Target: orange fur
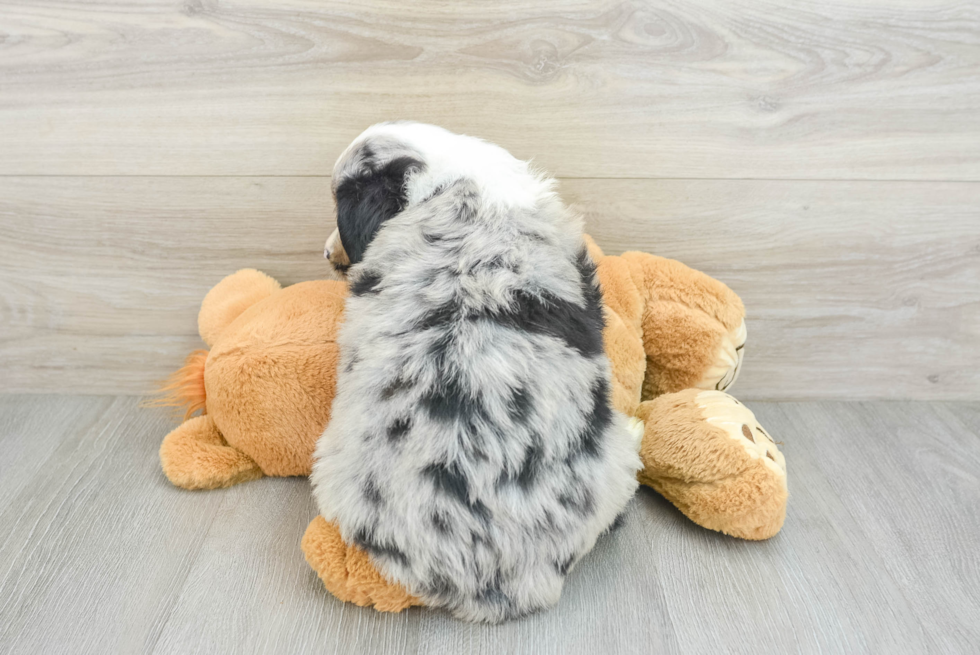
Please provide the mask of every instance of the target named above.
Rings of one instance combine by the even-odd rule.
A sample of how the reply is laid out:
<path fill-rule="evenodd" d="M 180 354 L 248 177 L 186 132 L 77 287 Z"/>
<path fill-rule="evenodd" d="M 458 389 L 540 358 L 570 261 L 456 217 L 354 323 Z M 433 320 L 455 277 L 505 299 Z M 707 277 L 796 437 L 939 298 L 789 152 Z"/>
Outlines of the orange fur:
<path fill-rule="evenodd" d="M 199 331 L 212 351 L 196 351 L 168 381 L 152 405 L 185 408 L 187 417 L 200 410 L 208 415 L 180 425 L 164 441 L 159 454 L 167 477 L 176 485 L 190 489 L 220 488 L 264 476 L 309 475 L 315 443 L 329 420 L 339 356 L 335 338 L 343 319 L 346 285 L 336 281 L 303 282 L 284 289 L 266 275 L 248 268 L 224 279 L 206 295 L 199 317 Z M 740 298 L 723 284 L 680 263 L 638 252 L 608 257 L 589 239 L 589 254 L 595 259 L 606 305 L 605 348 L 612 366 L 614 407 L 645 422 L 640 481 L 656 489 L 699 525 L 747 539 L 764 539 L 778 532 L 785 516 L 787 486 L 762 463 L 754 461 L 703 415 L 696 404 L 698 390 L 686 389 L 700 380 L 718 352 L 720 339 L 739 325 L 745 313 Z M 343 542 L 337 527 L 316 516 L 303 538 L 302 550 L 328 590 L 342 600 L 397 612 L 421 602 L 400 586 L 384 580 L 364 551 Z"/>
<path fill-rule="evenodd" d="M 212 489 L 226 487 L 264 476 L 255 462 L 244 453 L 228 445 L 220 433 L 211 416 L 202 415 L 184 422 L 165 437 L 159 451 L 163 471 L 174 485 L 187 489 Z"/>
<path fill-rule="evenodd" d="M 420 599 L 411 595 L 402 585 L 387 581 L 377 569 L 363 550 L 356 546 L 345 543 L 336 524 L 327 522 L 322 516 L 316 516 L 309 525 L 303 538 L 301 547 L 309 564 L 318 574 L 328 591 L 344 602 L 351 602 L 359 606 L 373 606 L 380 611 L 399 612 L 409 607 L 422 605 Z"/>
<path fill-rule="evenodd" d="M 183 366 L 168 377 L 158 390 L 159 397 L 146 402 L 144 406 L 149 407 L 167 407 L 174 408 L 177 414 L 184 410 L 182 421 L 186 421 L 199 411 L 206 415 L 206 391 L 204 378 L 206 362 L 209 354 L 208 350 L 200 349 L 194 351 L 188 355 Z"/>

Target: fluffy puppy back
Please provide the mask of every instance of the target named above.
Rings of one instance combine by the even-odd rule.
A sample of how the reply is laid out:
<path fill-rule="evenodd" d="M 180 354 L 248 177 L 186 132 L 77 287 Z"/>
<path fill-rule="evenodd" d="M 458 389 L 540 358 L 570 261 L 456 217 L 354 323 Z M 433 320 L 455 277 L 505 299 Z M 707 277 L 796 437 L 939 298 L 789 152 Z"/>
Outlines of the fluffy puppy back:
<path fill-rule="evenodd" d="M 531 201 L 519 205 L 490 201 L 482 181 L 463 177 L 437 186 L 385 220 L 350 271 L 351 293 L 339 339 L 341 360 L 331 422 L 318 442 L 312 480 L 321 514 L 337 522 L 345 540 L 365 548 L 382 573 L 431 605 L 445 607 L 461 618 L 493 622 L 518 616 L 556 603 L 566 575 L 617 517 L 635 490 L 639 460 L 625 420 L 610 405 L 610 368 L 602 347 L 603 308 L 593 263 L 586 253 L 579 224 L 538 177 L 529 182 Z M 428 160 L 423 152 L 416 157 L 416 176 L 424 177 Z"/>

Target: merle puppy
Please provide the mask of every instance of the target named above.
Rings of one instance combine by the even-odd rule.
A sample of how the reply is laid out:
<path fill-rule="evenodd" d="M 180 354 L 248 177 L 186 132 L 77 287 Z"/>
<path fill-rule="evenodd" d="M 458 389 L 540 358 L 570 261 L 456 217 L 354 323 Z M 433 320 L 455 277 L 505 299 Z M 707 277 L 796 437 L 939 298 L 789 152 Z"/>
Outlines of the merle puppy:
<path fill-rule="evenodd" d="M 431 605 L 445 607 L 464 620 L 500 621 L 556 603 L 567 572 L 613 522 L 636 489 L 636 429 L 610 405 L 610 366 L 602 348 L 603 306 L 594 266 L 585 250 L 580 219 L 566 209 L 554 192 L 554 184 L 496 145 L 420 123 L 384 123 L 365 130 L 338 159 L 333 176 L 339 235 L 328 242 L 331 260 L 349 269 L 350 292 L 339 340 L 342 355 L 331 422 L 317 444 L 312 480 L 321 515 L 337 522 L 345 539 L 365 549 L 382 573 Z"/>

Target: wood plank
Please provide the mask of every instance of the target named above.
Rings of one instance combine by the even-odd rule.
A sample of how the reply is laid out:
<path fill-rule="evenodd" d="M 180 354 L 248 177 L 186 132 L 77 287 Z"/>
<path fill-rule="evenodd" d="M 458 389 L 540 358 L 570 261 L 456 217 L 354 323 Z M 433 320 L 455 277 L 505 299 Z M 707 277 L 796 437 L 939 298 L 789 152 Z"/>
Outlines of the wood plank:
<path fill-rule="evenodd" d="M 33 479 L 65 438 L 74 432 L 86 430 L 101 419 L 111 401 L 104 397 L 66 397 L 63 401 L 54 403 L 41 397 L 26 395 L 0 395 L 0 454 L 0 498 L 11 498 Z M 0 542 L 10 535 L 0 532 Z"/>
<path fill-rule="evenodd" d="M 865 398 L 980 399 L 980 211 L 980 184 L 830 182 L 578 180 L 563 184 L 566 198 L 583 208 L 591 234 L 612 252 L 635 249 L 678 259 L 729 284 L 745 301 L 749 336 L 745 363 L 734 393 L 752 399 Z"/>
<path fill-rule="evenodd" d="M 23 391 L 87 389 L 91 392 L 146 393 L 193 349 L 202 345 L 196 331 L 196 314 L 206 291 L 226 275 L 246 266 L 262 269 L 287 284 L 326 276 L 329 268 L 322 257 L 322 245 L 332 226 L 329 180 L 312 178 L 0 178 L 0 296 L 3 300 L 0 367 L 0 389 Z"/>
<path fill-rule="evenodd" d="M 971 432 L 976 438 L 980 438 L 980 405 L 959 403 L 945 403 L 940 406 L 939 411 L 943 412 L 944 419 L 956 422 L 968 432 Z"/>
<path fill-rule="evenodd" d="M 219 492 L 227 497 L 209 530 L 203 546 L 154 650 L 154 654 L 209 655 L 247 651 L 269 653 L 413 653 L 417 644 L 418 620 L 417 610 L 398 617 L 343 604 L 328 595 L 316 575 L 306 563 L 299 546 L 302 535 L 316 511 L 306 479 L 262 479 L 255 485 L 249 484 Z"/>
<path fill-rule="evenodd" d="M 840 652 L 902 652 L 968 653 L 980 639 L 980 567 L 975 556 L 961 554 L 980 544 L 980 452 L 976 434 L 944 416 L 943 408 L 924 403 L 895 402 L 891 403 L 801 403 L 753 405 L 763 423 L 773 428 L 790 465 L 790 510 L 786 525 L 796 524 L 795 537 L 811 534 L 812 562 L 831 554 L 838 561 L 851 559 L 862 562 L 851 578 L 838 568 L 818 593 L 860 593 L 860 629 L 843 633 L 858 641 Z M 907 606 L 916 618 L 900 632 L 888 627 L 898 606 Z M 958 404 L 969 411 L 980 411 L 980 405 Z M 893 595 L 887 601 L 872 597 L 878 593 Z M 801 550 L 801 566 L 808 556 Z M 872 628 L 871 619 L 883 629 Z"/>
<path fill-rule="evenodd" d="M 101 420 L 63 433 L 56 449 L 0 514 L 10 533 L 0 552 L 0 641 L 8 653 L 70 652 L 239 653 L 522 653 L 575 655 L 595 652 L 746 653 L 827 652 L 969 652 L 980 637 L 980 574 L 973 551 L 980 536 L 980 462 L 975 435 L 953 416 L 980 414 L 980 405 L 913 403 L 752 403 L 752 408 L 782 446 L 789 463 L 791 500 L 784 530 L 768 542 L 742 542 L 698 528 L 653 492 L 643 489 L 629 507 L 623 528 L 604 538 L 572 572 L 556 609 L 497 626 L 460 623 L 442 612 L 416 609 L 393 616 L 340 603 L 327 594 L 302 558 L 298 543 L 314 508 L 305 479 L 266 479 L 215 492 L 185 492 L 171 488 L 160 473 L 154 451 L 167 427 L 164 412 L 139 410 L 134 399 L 0 397 L 0 416 L 31 407 L 39 418 L 27 431 L 0 420 L 4 452 L 28 452 L 32 441 L 59 427 L 66 413 L 84 405 L 101 408 Z"/>
<path fill-rule="evenodd" d="M 684 0 L 653 4 L 632 0 L 458 3 L 318 0 L 213 0 L 114 2 L 107 0 L 4 0 L 0 14 L 0 174 L 310 175 L 327 173 L 341 149 L 369 123 L 400 118 L 433 122 L 496 141 L 554 174 L 570 177 L 672 177 L 838 179 L 980 179 L 980 17 L 974 5 L 944 0 L 867 3 L 850 0 L 799 3 Z"/>
<path fill-rule="evenodd" d="M 139 411 L 135 397 L 110 400 L 97 399 L 99 420 L 82 420 L 63 434 L 56 447 L 18 492 L 7 496 L 0 510 L 3 539 L 0 543 L 0 643 L 6 653 L 72 652 L 76 653 L 149 652 L 155 643 L 222 500 L 222 495 L 186 493 L 171 486 L 160 470 L 156 449 L 171 426 L 164 413 Z M 31 401 L 37 415 L 30 430 L 3 434 L 4 455 L 32 453 L 34 440 L 46 440 L 52 430 L 60 429 L 62 416 L 79 401 L 53 396 Z M 2 398 L 0 414 L 25 402 L 23 397 Z"/>
<path fill-rule="evenodd" d="M 585 213 L 588 229 L 611 254 L 632 248 L 677 258 L 730 284 L 748 306 L 749 352 L 735 392 L 744 398 L 895 398 L 980 399 L 980 183 L 954 183 L 650 180 L 564 180 L 561 193 Z M 287 284 L 327 276 L 321 245 L 332 227 L 332 202 L 327 178 L 66 178 L 0 177 L 0 370 L 0 391 L 141 394 L 177 367 L 189 351 L 200 346 L 195 316 L 205 292 L 225 275 L 243 267 L 259 267 Z"/>

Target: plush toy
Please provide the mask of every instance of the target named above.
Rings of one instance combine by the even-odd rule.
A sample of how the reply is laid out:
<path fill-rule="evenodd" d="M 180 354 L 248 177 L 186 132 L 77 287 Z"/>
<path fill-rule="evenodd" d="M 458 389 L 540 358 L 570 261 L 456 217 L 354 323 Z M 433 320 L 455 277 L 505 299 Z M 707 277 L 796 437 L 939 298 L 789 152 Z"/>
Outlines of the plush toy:
<path fill-rule="evenodd" d="M 727 286 L 676 261 L 636 252 L 606 257 L 589 238 L 589 251 L 596 263 L 606 306 L 605 348 L 613 369 L 613 403 L 618 410 L 642 421 L 640 482 L 655 489 L 698 525 L 744 539 L 765 539 L 776 534 L 784 522 L 787 494 L 785 458 L 749 409 L 725 392 L 739 374 L 746 335 L 742 302 Z M 172 379 L 164 402 L 187 407 L 186 421 L 166 436 L 159 451 L 163 470 L 172 483 L 190 490 L 224 487 L 263 476 L 309 475 L 315 443 L 329 420 L 339 354 L 335 339 L 343 312 L 346 283 L 328 280 L 299 283 L 284 289 L 273 278 L 254 270 L 242 270 L 224 279 L 205 296 L 199 315 L 199 332 L 211 351 L 196 351 Z M 317 516 L 307 529 L 301 548 L 329 591 L 342 600 L 391 612 L 422 603 L 400 586 L 384 580 L 364 551 L 342 540 L 338 528 Z"/>

